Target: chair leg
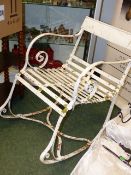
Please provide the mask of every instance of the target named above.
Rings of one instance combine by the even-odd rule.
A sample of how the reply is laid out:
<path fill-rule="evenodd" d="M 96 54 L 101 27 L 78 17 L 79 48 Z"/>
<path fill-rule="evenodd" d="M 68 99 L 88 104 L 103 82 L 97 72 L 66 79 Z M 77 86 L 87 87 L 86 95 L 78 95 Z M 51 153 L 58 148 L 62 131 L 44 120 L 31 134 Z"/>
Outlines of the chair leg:
<path fill-rule="evenodd" d="M 9 94 L 6 100 L 2 106 L 0 106 L 0 116 L 3 116 L 3 113 L 6 113 L 7 109 L 6 111 L 6 108 L 5 108 L 11 99 L 14 91 L 17 80 L 17 78 L 16 76 L 12 86 Z"/>
<path fill-rule="evenodd" d="M 53 134 L 50 140 L 50 141 L 47 146 L 41 154 L 40 157 L 40 161 L 45 164 L 51 164 L 61 161 L 65 160 L 74 156 L 78 154 L 88 148 L 91 144 L 91 143 L 88 139 L 82 138 L 78 138 L 70 136 L 60 132 L 59 129 L 61 124 L 64 117 L 61 116 L 60 115 L 56 125 L 54 129 L 52 127 Z M 87 143 L 82 147 L 72 152 L 67 154 L 68 155 L 61 155 L 62 140 L 62 136 L 68 139 L 85 142 Z M 56 140 L 58 137 L 58 144 L 56 144 Z M 56 157 L 55 154 L 55 150 L 56 152 Z M 49 157 L 52 155 L 52 158 Z"/>
<path fill-rule="evenodd" d="M 48 121 L 48 119 L 47 118 L 47 123 L 45 123 L 36 119 L 32 119 L 28 118 L 28 116 L 35 115 L 40 113 L 44 111 L 45 110 L 43 110 L 36 112 L 28 114 L 13 114 L 13 113 L 10 108 L 10 104 L 11 100 L 15 87 L 16 83 L 18 80 L 18 78 L 17 77 L 21 75 L 17 74 L 16 76 L 9 94 L 8 97 L 4 103 L 0 108 L 0 116 L 4 118 L 13 118 L 11 119 L 17 118 L 21 118 L 26 120 L 30 120 L 36 122 L 37 122 L 45 126 L 46 126 L 53 131 L 53 134 L 49 143 L 45 149 L 41 154 L 40 157 L 40 161 L 45 164 L 52 164 L 60 161 L 65 160 L 81 152 L 86 149 L 90 146 L 90 143 L 87 139 L 83 138 L 78 138 L 67 135 L 59 131 L 60 126 L 62 122 L 62 120 L 66 117 L 60 116 L 59 117 L 57 123 L 55 127 Z M 68 139 L 79 141 L 83 141 L 86 142 L 85 146 L 82 147 L 66 155 L 62 156 L 61 153 L 62 141 L 62 137 L 64 137 Z M 5 107 L 7 106 L 7 104 L 11 113 L 11 116 L 5 115 L 6 111 L 7 111 Z M 52 159 L 48 159 L 50 158 L 50 153 L 51 153 L 53 157 Z M 56 141 L 58 137 L 58 142 L 56 145 Z"/>
<path fill-rule="evenodd" d="M 42 153 L 41 153 L 40 157 L 40 161 L 45 164 L 49 164 L 58 162 L 60 160 L 54 160 L 56 159 L 52 160 L 45 160 L 48 159 L 50 157 L 50 153 L 49 152 L 53 146 L 54 146 L 55 142 L 58 132 L 59 129 L 62 121 L 63 119 L 62 115 L 61 117 L 60 115 L 59 118 L 55 127 L 53 134 L 49 143 Z"/>

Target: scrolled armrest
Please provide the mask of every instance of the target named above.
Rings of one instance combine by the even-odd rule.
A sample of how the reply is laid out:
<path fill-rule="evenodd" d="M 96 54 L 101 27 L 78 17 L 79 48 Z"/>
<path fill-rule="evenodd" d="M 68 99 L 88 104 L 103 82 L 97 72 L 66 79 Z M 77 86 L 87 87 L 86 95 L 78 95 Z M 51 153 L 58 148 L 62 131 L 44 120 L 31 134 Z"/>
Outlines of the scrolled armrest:
<path fill-rule="evenodd" d="M 21 69 L 24 70 L 25 70 L 28 64 L 30 50 L 35 42 L 39 39 L 46 36 L 55 36 L 59 37 L 57 36 L 62 37 L 67 37 L 65 38 L 70 37 L 68 38 L 73 37 L 78 37 L 82 32 L 81 30 L 79 33 L 72 35 L 65 35 L 50 33 L 43 33 L 35 37 L 30 43 L 27 49 L 26 54 L 25 63 L 23 68 Z"/>

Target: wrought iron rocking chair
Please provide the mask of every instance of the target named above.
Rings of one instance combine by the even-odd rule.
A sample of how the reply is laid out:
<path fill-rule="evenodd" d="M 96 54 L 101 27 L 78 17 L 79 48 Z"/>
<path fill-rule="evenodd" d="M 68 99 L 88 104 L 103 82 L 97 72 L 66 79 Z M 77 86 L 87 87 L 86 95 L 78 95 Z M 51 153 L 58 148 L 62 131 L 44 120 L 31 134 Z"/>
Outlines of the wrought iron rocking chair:
<path fill-rule="evenodd" d="M 66 116 L 67 112 L 74 109 L 75 105 L 86 103 L 95 103 L 102 102 L 106 100 L 111 100 L 111 104 L 106 118 L 105 123 L 109 120 L 117 97 L 123 85 L 130 70 L 131 66 L 131 59 L 115 62 L 107 62 L 101 61 L 90 64 L 84 61 L 77 56 L 75 54 L 81 38 L 84 31 L 88 32 L 104 39 L 115 44 L 118 44 L 123 47 L 127 49 L 131 50 L 131 34 L 117 28 L 91 18 L 86 17 L 81 27 L 80 32 L 74 35 L 62 35 L 49 33 L 45 33 L 41 34 L 33 39 L 29 45 L 26 54 L 26 61 L 24 66 L 20 72 L 16 74 L 15 79 L 13 83 L 12 88 L 8 97 L 4 104 L 0 108 L 0 113 L 2 117 L 7 118 L 9 117 L 3 114 L 5 110 L 7 103 L 11 112 L 10 103 L 15 86 L 16 82 L 20 82 L 37 96 L 48 105 L 50 110 L 55 110 L 59 115 L 57 123 L 55 127 L 50 122 L 47 116 L 47 123 L 40 122 L 34 119 L 34 121 L 38 122 L 45 125 L 53 131 L 53 134 L 49 143 L 40 156 L 41 162 L 48 164 L 58 162 L 64 160 L 73 156 L 88 148 L 91 143 L 88 139 L 82 138 L 78 138 L 67 135 L 63 133 L 59 130 L 61 123 Z M 48 56 L 46 52 L 42 51 L 37 53 L 36 58 L 39 62 L 44 61 L 41 66 L 37 67 L 33 67 L 28 63 L 29 57 L 29 53 L 32 46 L 37 40 L 43 37 L 49 35 L 53 36 L 68 37 L 78 37 L 74 48 L 70 55 L 70 56 L 66 63 L 61 68 L 53 69 L 43 69 L 48 60 Z M 62 136 L 67 137 L 65 138 L 87 142 L 84 146 L 75 151 L 64 156 L 61 153 L 62 140 Z M 120 64 L 123 63 L 127 63 L 127 66 L 121 78 L 118 78 L 100 69 L 100 66 L 104 64 Z M 25 119 L 30 120 L 29 115 L 19 114 L 15 115 L 13 114 L 11 118 L 21 118 Z M 53 158 L 50 159 L 50 152 Z M 39 112 L 33 113 L 38 114 Z"/>

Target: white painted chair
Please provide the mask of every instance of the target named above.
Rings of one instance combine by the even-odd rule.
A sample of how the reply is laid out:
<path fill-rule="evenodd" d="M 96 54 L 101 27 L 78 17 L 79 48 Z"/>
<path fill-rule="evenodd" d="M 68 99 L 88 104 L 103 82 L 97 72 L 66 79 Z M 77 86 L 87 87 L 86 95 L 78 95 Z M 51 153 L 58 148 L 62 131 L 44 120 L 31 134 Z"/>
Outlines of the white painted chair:
<path fill-rule="evenodd" d="M 122 30 L 99 21 L 93 19 L 89 17 L 86 17 L 82 25 L 79 33 L 75 35 L 61 35 L 49 33 L 45 33 L 41 34 L 33 39 L 29 45 L 26 54 L 26 61 L 24 66 L 20 73 L 16 74 L 14 82 L 12 88 L 8 97 L 6 101 L 0 108 L 1 116 L 7 118 L 10 116 L 3 115 L 7 103 L 11 112 L 10 103 L 15 86 L 16 82 L 20 82 L 37 96 L 49 106 L 50 112 L 53 108 L 59 115 L 57 123 L 55 127 L 50 123 L 48 115 L 46 124 L 37 120 L 33 119 L 32 120 L 38 122 L 45 125 L 53 131 L 53 134 L 49 143 L 40 156 L 41 162 L 48 164 L 58 162 L 64 160 L 73 156 L 88 148 L 91 143 L 88 139 L 82 138 L 78 138 L 74 137 L 61 133 L 59 129 L 62 121 L 66 116 L 67 112 L 75 108 L 75 106 L 79 104 L 90 103 L 95 103 L 102 102 L 106 100 L 111 100 L 111 104 L 104 124 L 109 120 L 117 97 L 125 81 L 129 71 L 131 67 L 131 59 L 115 62 L 107 62 L 101 61 L 90 64 L 84 61 L 77 56 L 76 55 L 77 49 L 83 33 L 85 31 L 95 35 L 115 44 L 118 44 L 126 49 L 131 50 L 131 34 Z M 54 69 L 43 69 L 48 60 L 48 56 L 46 52 L 41 51 L 36 55 L 36 59 L 43 62 L 40 67 L 33 67 L 28 63 L 29 57 L 29 53 L 32 46 L 37 40 L 43 37 L 49 35 L 53 36 L 68 37 L 77 37 L 76 44 L 67 61 L 61 68 Z M 61 155 L 62 136 L 67 137 L 65 138 L 87 142 L 84 146 L 73 152 L 66 155 Z M 121 64 L 123 63 L 127 63 L 126 69 L 121 78 L 118 78 L 104 71 L 99 68 L 104 64 Z M 13 118 L 17 118 L 17 117 L 25 119 L 30 120 L 29 115 L 37 114 L 44 111 L 44 110 L 38 112 L 29 114 L 21 114 L 13 115 Z M 51 156 L 52 153 L 52 159 Z"/>

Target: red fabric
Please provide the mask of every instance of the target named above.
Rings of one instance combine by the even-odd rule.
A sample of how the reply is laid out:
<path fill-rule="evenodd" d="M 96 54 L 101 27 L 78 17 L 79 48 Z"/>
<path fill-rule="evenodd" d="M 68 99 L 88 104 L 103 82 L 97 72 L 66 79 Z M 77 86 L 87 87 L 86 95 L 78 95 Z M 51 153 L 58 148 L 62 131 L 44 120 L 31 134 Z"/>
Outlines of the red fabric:
<path fill-rule="evenodd" d="M 54 53 L 53 49 L 49 47 L 49 48 L 43 50 L 48 54 L 48 61 L 45 67 L 46 68 L 57 68 L 62 66 L 62 62 L 58 60 L 54 60 Z M 32 65 L 40 65 L 42 64 L 38 62 L 35 58 L 36 55 L 39 51 L 39 49 L 33 48 L 30 49 L 29 58 L 29 63 Z M 17 48 L 13 48 L 12 51 L 12 53 L 16 54 L 14 55 L 19 55 L 19 49 Z M 25 49 L 25 54 L 26 52 L 26 47 Z"/>
<path fill-rule="evenodd" d="M 48 61 L 46 65 L 46 68 L 57 68 L 62 66 L 62 62 L 58 60 L 51 60 L 53 61 Z"/>

